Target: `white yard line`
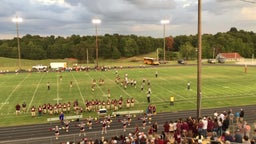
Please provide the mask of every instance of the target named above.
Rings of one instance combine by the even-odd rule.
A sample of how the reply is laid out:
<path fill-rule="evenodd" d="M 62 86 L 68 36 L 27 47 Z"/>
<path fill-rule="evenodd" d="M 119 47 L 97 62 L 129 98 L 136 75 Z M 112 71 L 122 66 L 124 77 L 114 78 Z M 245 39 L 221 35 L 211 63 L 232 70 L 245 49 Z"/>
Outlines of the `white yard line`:
<path fill-rule="evenodd" d="M 128 96 L 131 98 L 132 96 L 128 93 L 122 88 L 121 88 L 119 84 L 117 84 L 118 88 Z M 107 78 L 115 84 L 117 83 L 113 82 L 115 81 L 109 78 L 104 75 L 103 76 Z M 135 98 L 135 102 L 137 102 L 138 104 L 138 102 Z"/>
<path fill-rule="evenodd" d="M 83 97 L 80 87 L 79 87 L 77 79 L 76 79 L 73 74 L 72 72 L 72 76 L 75 81 L 77 87 L 80 94 L 81 99 L 83 100 L 83 104 L 86 106 L 84 97 Z"/>
<path fill-rule="evenodd" d="M 180 97 L 185 100 L 186 100 L 186 98 L 168 89 L 164 87 L 161 88 L 163 88 L 169 92 L 170 93 L 174 94 L 176 96 Z M 191 101 L 187 101 L 189 102 L 196 105 L 197 104 Z M 162 80 L 167 81 L 167 80 L 161 78 Z M 156 85 L 159 87 L 161 86 Z"/>
<path fill-rule="evenodd" d="M 37 92 L 41 82 L 44 76 L 45 75 L 41 76 L 41 77 L 37 85 L 32 97 L 27 110 L 26 111 L 30 110 L 31 105 Z"/>
<path fill-rule="evenodd" d="M 16 86 L 8 96 L 3 103 L 7 103 L 10 98 L 16 90 L 16 89 L 20 87 L 20 86 L 29 76 L 28 74 L 22 81 L 21 80 L 17 86 L 16 84 Z M 0 111 L 2 109 L 4 105 L 1 105 L 0 107 Z"/>
<path fill-rule="evenodd" d="M 106 95 L 98 84 L 96 82 L 96 85 L 100 90 L 101 91 L 103 96 Z M 87 72 L 86 74 L 91 78 L 89 79 L 93 80 L 93 79 Z"/>

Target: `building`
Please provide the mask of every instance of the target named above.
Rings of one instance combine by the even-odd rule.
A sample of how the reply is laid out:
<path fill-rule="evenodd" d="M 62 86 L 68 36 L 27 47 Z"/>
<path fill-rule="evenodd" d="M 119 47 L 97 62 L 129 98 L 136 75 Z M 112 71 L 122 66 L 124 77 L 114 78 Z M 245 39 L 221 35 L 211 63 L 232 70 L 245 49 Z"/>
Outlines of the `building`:
<path fill-rule="evenodd" d="M 236 53 L 219 53 L 216 57 L 216 59 L 219 59 L 217 60 L 221 59 L 225 59 L 225 61 L 242 61 L 245 59 L 241 56 L 239 55 L 241 54 L 234 52 Z"/>

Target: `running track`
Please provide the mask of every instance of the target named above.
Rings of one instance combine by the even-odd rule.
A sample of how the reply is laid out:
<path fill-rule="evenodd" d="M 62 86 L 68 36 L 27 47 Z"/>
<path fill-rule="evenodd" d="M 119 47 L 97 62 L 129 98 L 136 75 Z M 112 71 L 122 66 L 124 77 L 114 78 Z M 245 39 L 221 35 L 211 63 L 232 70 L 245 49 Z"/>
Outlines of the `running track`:
<path fill-rule="evenodd" d="M 55 132 L 49 131 L 49 128 L 53 128 L 57 125 L 61 126 L 60 123 L 52 123 L 33 125 L 22 126 L 8 127 L 0 127 L 0 143 L 9 144 L 17 144 L 15 143 L 24 144 L 50 144 L 48 143 L 57 144 L 67 141 L 77 142 L 84 137 L 79 137 L 79 128 L 76 126 L 77 122 L 70 122 L 70 132 L 66 133 L 64 130 L 60 130 L 60 136 L 59 140 L 55 140 L 54 133 Z M 86 138 L 95 140 L 96 138 L 100 139 L 103 136 L 108 139 L 114 136 L 127 135 L 131 132 L 134 132 L 135 128 L 134 127 L 136 123 L 140 126 L 140 130 L 146 132 L 147 128 L 144 131 L 141 126 L 142 125 L 142 121 L 138 119 L 141 115 L 137 115 L 136 118 L 132 118 L 132 124 L 128 127 L 126 133 L 123 132 L 122 125 L 119 120 L 124 118 L 122 117 L 112 118 L 112 123 L 110 128 L 108 128 L 108 133 L 103 135 L 101 133 L 101 124 L 93 123 L 93 129 L 89 131 L 86 126 Z M 170 120 L 174 121 L 180 118 L 186 118 L 189 116 L 196 117 L 196 112 L 197 111 L 193 110 L 186 111 L 172 112 L 159 113 L 153 116 L 152 121 L 153 122 L 157 121 L 159 127 L 158 134 L 163 128 L 163 123 Z M 227 107 L 223 108 L 207 109 L 202 109 L 202 116 L 212 116 L 215 110 L 219 112 L 228 111 L 231 107 L 234 113 L 238 111 L 243 108 L 245 112 L 245 120 L 250 123 L 253 123 L 256 118 L 256 105 L 247 105 L 249 106 Z"/>

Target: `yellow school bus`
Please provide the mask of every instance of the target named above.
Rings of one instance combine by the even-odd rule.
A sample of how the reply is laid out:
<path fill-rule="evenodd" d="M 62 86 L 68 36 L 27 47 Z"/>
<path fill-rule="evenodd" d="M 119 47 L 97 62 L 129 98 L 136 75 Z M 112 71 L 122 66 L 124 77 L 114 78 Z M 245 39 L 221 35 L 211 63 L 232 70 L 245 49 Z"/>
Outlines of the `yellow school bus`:
<path fill-rule="evenodd" d="M 144 64 L 153 65 L 159 65 L 159 62 L 154 58 L 148 57 L 144 57 Z"/>

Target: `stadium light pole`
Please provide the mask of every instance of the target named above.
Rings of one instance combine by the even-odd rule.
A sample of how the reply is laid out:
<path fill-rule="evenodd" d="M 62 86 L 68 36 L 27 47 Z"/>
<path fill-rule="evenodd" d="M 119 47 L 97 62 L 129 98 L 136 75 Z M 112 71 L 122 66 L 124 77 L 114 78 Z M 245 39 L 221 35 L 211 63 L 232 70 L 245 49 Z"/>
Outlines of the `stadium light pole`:
<path fill-rule="evenodd" d="M 17 16 L 11 20 L 16 23 L 16 27 L 17 37 L 18 51 L 18 66 L 20 70 L 21 68 L 21 52 L 20 47 L 19 32 L 19 22 L 20 24 L 23 20 L 23 19 Z"/>
<path fill-rule="evenodd" d="M 202 94 L 201 89 L 201 73 L 202 61 L 201 57 L 202 53 L 202 46 L 201 48 L 202 42 L 202 36 L 201 27 L 202 29 L 201 22 L 201 8 L 202 10 L 201 0 L 198 0 L 198 50 L 197 67 L 197 118 L 201 117 L 201 98 Z"/>
<path fill-rule="evenodd" d="M 98 69 L 98 25 L 101 24 L 101 20 L 99 19 L 92 19 L 92 23 L 95 25 L 95 29 L 96 35 L 95 34 L 96 40 L 96 66 Z"/>
<path fill-rule="evenodd" d="M 169 20 L 165 19 L 161 20 L 160 22 L 163 26 L 163 44 L 164 58 L 164 63 L 166 61 L 166 57 L 165 46 L 165 28 L 166 24 L 169 24 L 171 22 Z"/>

